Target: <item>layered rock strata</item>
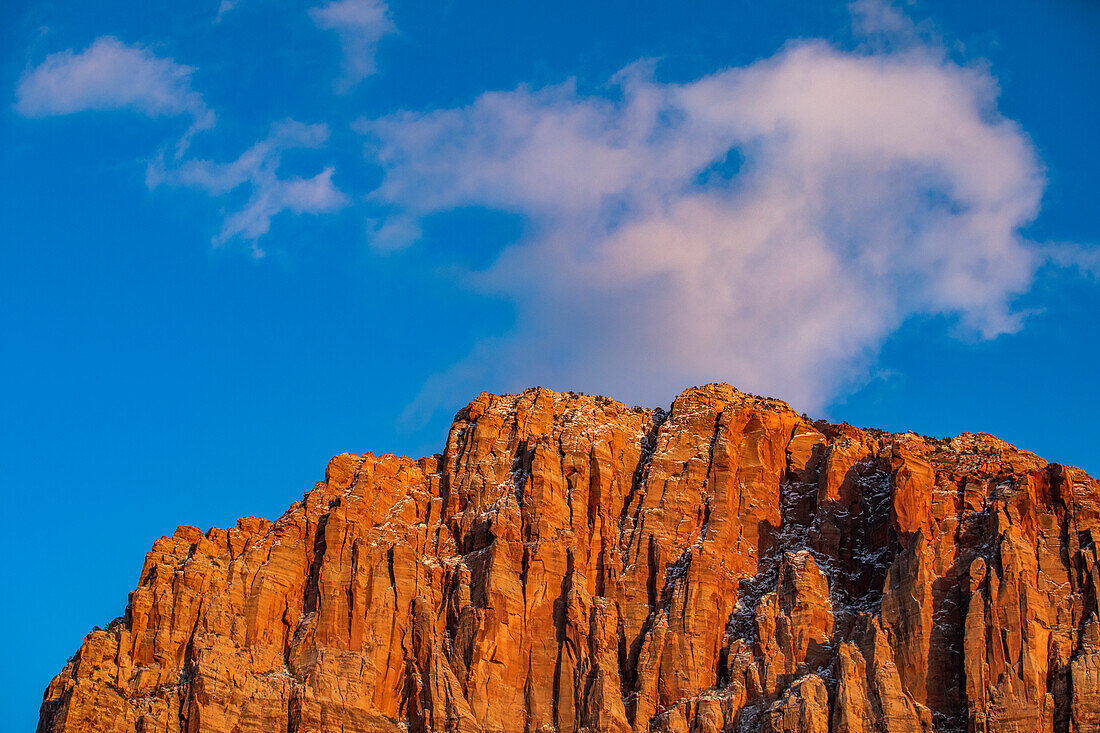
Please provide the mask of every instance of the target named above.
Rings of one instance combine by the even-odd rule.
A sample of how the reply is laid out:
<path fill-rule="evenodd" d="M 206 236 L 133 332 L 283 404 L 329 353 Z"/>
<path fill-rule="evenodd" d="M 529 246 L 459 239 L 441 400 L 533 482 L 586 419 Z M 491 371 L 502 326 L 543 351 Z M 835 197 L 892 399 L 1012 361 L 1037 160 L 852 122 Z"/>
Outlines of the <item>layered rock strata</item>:
<path fill-rule="evenodd" d="M 1099 485 L 1082 471 L 1048 463 L 984 433 L 943 440 L 810 421 L 779 401 L 749 396 L 726 385 L 710 385 L 681 393 L 668 411 L 625 406 L 609 399 L 533 389 L 514 396 L 481 395 L 455 417 L 443 454 L 424 459 L 346 454 L 333 458 L 320 482 L 275 522 L 247 517 L 229 529 L 182 528 L 153 544 L 124 616 L 91 634 L 44 694 L 39 732 L 213 733 L 337 731 L 613 731 L 717 732 L 1092 731 L 1100 728 L 1100 639 L 1096 534 L 1100 529 Z"/>

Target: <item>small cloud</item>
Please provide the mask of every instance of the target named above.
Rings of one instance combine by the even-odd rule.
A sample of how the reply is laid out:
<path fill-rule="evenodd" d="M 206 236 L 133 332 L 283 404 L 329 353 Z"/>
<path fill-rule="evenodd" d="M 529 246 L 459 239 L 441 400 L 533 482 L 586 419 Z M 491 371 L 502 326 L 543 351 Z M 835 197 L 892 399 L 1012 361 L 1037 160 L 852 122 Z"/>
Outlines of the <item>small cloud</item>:
<path fill-rule="evenodd" d="M 250 240 L 253 254 L 263 256 L 256 240 L 269 231 L 272 218 L 282 212 L 319 214 L 335 212 L 348 204 L 348 198 L 332 183 L 333 167 L 327 167 L 312 177 L 279 177 L 282 152 L 292 149 L 318 148 L 324 145 L 330 134 L 325 124 L 310 125 L 291 120 L 273 124 L 268 136 L 251 147 L 233 162 L 217 163 L 206 160 L 189 160 L 174 168 L 166 168 L 163 159 L 154 162 L 147 168 L 146 183 L 152 189 L 164 183 L 200 189 L 215 197 L 225 195 L 244 185 L 250 186 L 250 195 L 243 207 L 227 216 L 220 231 L 213 239 L 214 245 L 221 245 L 236 237 Z"/>
<path fill-rule="evenodd" d="M 857 34 L 868 36 L 882 34 L 892 36 L 915 36 L 916 27 L 912 19 L 890 2 L 886 0 L 855 0 L 847 6 L 852 19 L 853 28 Z"/>
<path fill-rule="evenodd" d="M 1089 278 L 1100 279 L 1100 248 L 1094 247 L 1088 247 L 1074 243 L 1053 243 L 1042 246 L 1041 251 L 1047 261 L 1057 267 L 1076 270 L 1082 275 Z"/>
<path fill-rule="evenodd" d="M 419 240 L 422 234 L 420 225 L 415 218 L 407 216 L 391 216 L 381 221 L 373 220 L 368 221 L 368 242 L 371 248 L 377 252 L 391 252 L 403 249 Z"/>
<path fill-rule="evenodd" d="M 387 6 L 382 0 L 334 0 L 324 5 L 309 9 L 310 16 L 317 27 L 336 32 L 341 43 L 343 56 L 343 75 L 337 83 L 338 90 L 346 91 L 365 78 L 375 73 L 375 50 L 378 42 L 385 36 L 397 30 L 389 14 Z"/>
<path fill-rule="evenodd" d="M 238 3 L 239 0 L 221 0 L 215 20 L 216 23 L 221 21 L 226 14 L 234 9 Z"/>
<path fill-rule="evenodd" d="M 917 23 L 895 3 L 888 0 L 854 0 L 847 5 L 854 35 L 861 40 L 863 47 L 876 51 L 898 51 L 917 48 L 926 53 L 931 52 L 942 53 L 942 42 L 933 24 L 927 20 Z"/>
<path fill-rule="evenodd" d="M 194 133 L 214 126 L 216 116 L 206 105 L 201 95 L 191 89 L 191 76 L 196 68 L 176 63 L 173 59 L 161 58 L 142 46 L 125 44 L 112 36 L 97 38 L 87 49 L 78 53 L 71 49 L 50 55 L 38 66 L 24 73 L 17 87 L 15 110 L 26 117 L 46 117 L 89 111 L 129 110 L 151 117 L 190 115 L 192 124 L 179 143 L 178 153 L 182 153 Z"/>

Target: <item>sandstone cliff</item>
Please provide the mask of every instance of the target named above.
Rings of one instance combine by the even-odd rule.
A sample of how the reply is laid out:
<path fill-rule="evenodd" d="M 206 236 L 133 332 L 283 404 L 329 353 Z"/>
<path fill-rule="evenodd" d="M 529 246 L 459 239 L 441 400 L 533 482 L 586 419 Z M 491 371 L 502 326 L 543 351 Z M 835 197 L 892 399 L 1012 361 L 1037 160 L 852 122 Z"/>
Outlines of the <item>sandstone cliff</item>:
<path fill-rule="evenodd" d="M 682 393 L 668 411 L 628 407 L 609 399 L 536 389 L 514 396 L 482 395 L 457 415 L 442 455 L 422 459 L 346 454 L 332 459 L 321 482 L 274 523 L 249 517 L 228 530 L 184 527 L 153 543 L 124 617 L 91 634 L 45 692 L 39 732 L 576 731 L 1093 731 L 1100 727 L 1100 639 L 1096 534 L 1100 528 L 1099 484 L 1079 470 L 1051 464 L 987 435 L 966 434 L 946 441 L 811 422 L 781 403 L 711 384 Z"/>

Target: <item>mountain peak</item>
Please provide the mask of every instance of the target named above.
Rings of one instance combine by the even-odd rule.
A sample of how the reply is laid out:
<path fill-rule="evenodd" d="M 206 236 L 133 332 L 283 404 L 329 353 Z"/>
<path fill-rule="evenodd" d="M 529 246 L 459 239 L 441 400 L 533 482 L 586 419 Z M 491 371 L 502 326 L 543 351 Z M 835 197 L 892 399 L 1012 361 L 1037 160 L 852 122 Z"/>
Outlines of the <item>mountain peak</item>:
<path fill-rule="evenodd" d="M 940 439 L 809 421 L 783 403 L 717 383 L 686 389 L 666 409 L 628 406 L 609 398 L 535 388 L 513 395 L 482 394 L 457 413 L 442 453 L 427 458 L 342 454 L 332 458 L 321 481 L 274 522 L 248 517 L 227 530 L 184 527 L 153 544 L 123 618 L 93 632 L 45 692 L 38 731 L 563 731 L 854 731 L 1009 730 L 1053 720 L 1080 731 L 1100 722 L 1100 662 L 1096 568 L 1100 485 L 1082 471 L 1053 464 L 981 432 Z"/>

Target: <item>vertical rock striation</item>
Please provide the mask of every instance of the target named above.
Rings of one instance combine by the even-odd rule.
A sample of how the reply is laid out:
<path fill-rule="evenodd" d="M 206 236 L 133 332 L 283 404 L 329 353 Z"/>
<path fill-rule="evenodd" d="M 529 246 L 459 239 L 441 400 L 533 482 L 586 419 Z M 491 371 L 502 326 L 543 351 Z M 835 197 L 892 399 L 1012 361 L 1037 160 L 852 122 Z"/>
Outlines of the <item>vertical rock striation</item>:
<path fill-rule="evenodd" d="M 124 616 L 91 634 L 44 694 L 39 732 L 215 733 L 337 731 L 628 731 L 708 732 L 1094 731 L 1100 729 L 1100 565 L 1094 538 L 1100 529 L 1100 485 L 1079 470 L 1049 463 L 985 434 L 938 440 L 807 421 L 779 401 L 746 395 L 726 385 L 710 385 L 681 393 L 668 411 L 627 407 L 609 399 L 532 389 L 515 396 L 481 395 L 456 416 L 443 454 L 421 459 L 345 454 L 332 459 L 321 482 L 275 522 L 248 517 L 228 530 L 183 528 L 153 544 Z"/>

